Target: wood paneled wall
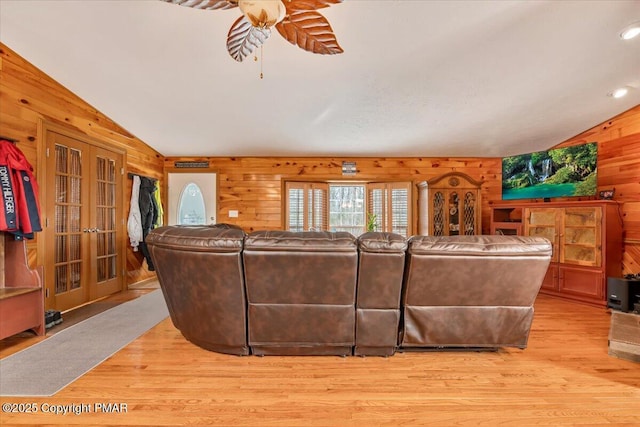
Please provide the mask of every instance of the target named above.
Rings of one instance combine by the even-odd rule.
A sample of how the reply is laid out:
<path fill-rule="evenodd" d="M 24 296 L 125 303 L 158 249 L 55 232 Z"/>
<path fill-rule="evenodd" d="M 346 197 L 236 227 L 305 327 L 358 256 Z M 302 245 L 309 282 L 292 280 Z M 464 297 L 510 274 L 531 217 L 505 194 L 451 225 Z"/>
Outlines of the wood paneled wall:
<path fill-rule="evenodd" d="M 38 162 L 44 142 L 40 134 L 42 121 L 60 125 L 120 150 L 126 150 L 126 170 L 161 179 L 163 175 L 163 157 L 157 152 L 55 81 L 21 57 L 7 46 L 0 42 L 0 135 L 17 140 L 17 144 L 37 172 L 39 168 Z M 140 254 L 127 249 L 127 285 L 156 275 L 148 272 Z M 42 256 L 38 257 L 38 238 L 28 243 L 29 262 L 33 267 Z M 131 195 L 132 180 L 125 178 L 124 194 Z M 46 197 L 43 184 L 41 187 L 41 201 Z M 128 204 L 125 210 L 128 213 Z"/>
<path fill-rule="evenodd" d="M 454 171 L 462 172 L 482 182 L 482 199 L 499 198 L 501 193 L 501 160 L 496 158 L 298 158 L 269 158 L 249 157 L 227 158 L 212 157 L 194 158 L 177 158 L 171 157 L 165 159 L 165 171 L 175 172 L 174 161 L 209 161 L 209 170 L 218 174 L 218 221 L 233 223 L 248 231 L 263 229 L 283 229 L 282 202 L 282 180 L 397 181 L 410 181 L 415 184 Z M 342 177 L 342 161 L 356 162 L 357 176 L 349 177 Z M 490 211 L 488 204 L 483 203 L 483 224 L 488 228 Z M 239 218 L 229 218 L 229 210 L 239 210 Z"/>

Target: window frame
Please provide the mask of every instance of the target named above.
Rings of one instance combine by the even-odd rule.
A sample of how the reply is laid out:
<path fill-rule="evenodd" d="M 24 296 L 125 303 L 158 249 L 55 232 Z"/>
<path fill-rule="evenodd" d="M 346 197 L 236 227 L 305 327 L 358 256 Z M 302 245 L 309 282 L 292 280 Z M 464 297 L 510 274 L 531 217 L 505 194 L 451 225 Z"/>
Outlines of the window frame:
<path fill-rule="evenodd" d="M 282 200 L 282 230 L 290 230 L 289 191 L 295 188 L 305 190 L 304 201 L 308 200 L 307 190 L 314 188 L 324 188 L 325 206 L 322 230 L 329 230 L 330 200 L 329 185 L 364 185 L 365 189 L 365 228 L 363 232 L 366 232 L 367 213 L 369 213 L 370 195 L 371 189 L 378 188 L 384 188 L 390 195 L 394 189 L 402 189 L 407 191 L 407 238 L 414 234 L 417 226 L 416 222 L 417 196 L 416 187 L 411 180 L 390 180 L 386 181 L 374 180 L 324 179 L 302 180 L 298 178 L 285 179 L 282 182 L 283 195 Z M 377 231 L 386 231 L 391 232 L 393 228 L 393 216 L 392 201 L 388 198 L 385 203 L 385 209 L 389 214 L 384 222 Z M 309 231 L 308 218 L 303 218 L 304 231 Z M 308 212 L 306 205 L 303 212 Z"/>

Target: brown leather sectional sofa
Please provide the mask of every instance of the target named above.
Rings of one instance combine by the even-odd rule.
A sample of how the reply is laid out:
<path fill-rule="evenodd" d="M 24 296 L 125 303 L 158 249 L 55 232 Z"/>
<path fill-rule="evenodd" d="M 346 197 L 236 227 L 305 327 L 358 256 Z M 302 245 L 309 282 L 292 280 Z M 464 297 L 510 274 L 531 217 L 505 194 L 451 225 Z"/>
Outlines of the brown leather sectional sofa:
<path fill-rule="evenodd" d="M 238 227 L 225 224 L 207 226 L 167 226 L 153 230 L 146 239 L 173 323 L 189 341 L 212 351 L 240 355 L 367 355 L 390 356 L 398 350 L 453 348 L 496 348 L 510 346 L 525 349 L 533 317 L 533 303 L 541 285 L 551 257 L 551 243 L 541 238 L 510 236 L 468 236 L 446 237 L 414 236 L 408 239 L 393 233 L 371 232 L 357 237 L 345 232 L 310 232 L 260 231 L 247 234 Z"/>

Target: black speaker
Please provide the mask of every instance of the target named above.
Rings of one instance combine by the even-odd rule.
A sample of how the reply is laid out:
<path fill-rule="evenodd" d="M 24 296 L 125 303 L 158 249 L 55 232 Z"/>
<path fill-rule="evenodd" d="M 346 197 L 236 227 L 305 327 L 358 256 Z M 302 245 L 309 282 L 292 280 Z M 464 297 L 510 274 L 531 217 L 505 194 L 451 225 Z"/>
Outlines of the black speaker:
<path fill-rule="evenodd" d="M 616 310 L 627 312 L 633 311 L 635 306 L 640 303 L 640 279 L 635 279 L 615 278 L 609 277 L 607 280 L 607 307 Z"/>

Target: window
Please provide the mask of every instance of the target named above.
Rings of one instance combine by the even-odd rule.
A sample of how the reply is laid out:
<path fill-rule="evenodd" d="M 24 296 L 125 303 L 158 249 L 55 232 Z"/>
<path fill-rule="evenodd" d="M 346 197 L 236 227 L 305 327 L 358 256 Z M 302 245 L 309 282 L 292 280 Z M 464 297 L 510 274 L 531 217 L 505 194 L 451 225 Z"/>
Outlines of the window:
<path fill-rule="evenodd" d="M 328 186 L 324 183 L 313 183 L 287 182 L 285 188 L 287 196 L 286 219 L 286 229 L 292 231 L 318 231 L 327 229 L 327 196 Z"/>
<path fill-rule="evenodd" d="M 411 231 L 410 199 L 411 185 L 409 182 L 404 183 L 371 183 L 367 185 L 368 189 L 368 212 L 376 216 L 376 231 L 386 231 L 396 233 L 408 237 Z"/>
<path fill-rule="evenodd" d="M 205 224 L 205 205 L 203 196 L 199 186 L 194 183 L 190 183 L 185 186 L 180 197 L 178 211 L 179 212 L 177 220 L 177 225 L 198 225 Z"/>
<path fill-rule="evenodd" d="M 393 232 L 408 237 L 412 229 L 411 212 L 411 182 L 392 183 L 312 182 L 285 182 L 286 198 L 286 229 L 293 231 L 327 230 L 334 231 L 346 231 L 357 236 L 367 231 L 368 214 L 375 214 L 375 231 Z"/>
<path fill-rule="evenodd" d="M 357 236 L 363 233 L 366 228 L 365 209 L 365 185 L 331 184 L 329 187 L 329 204 L 330 208 L 329 217 L 329 223 L 331 231 L 345 231 Z"/>

